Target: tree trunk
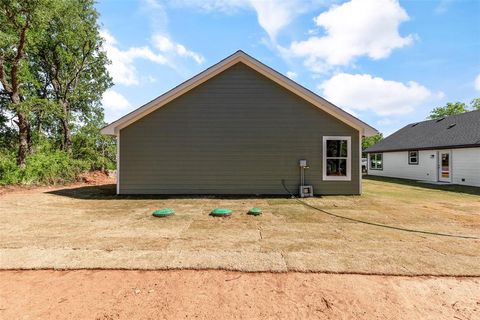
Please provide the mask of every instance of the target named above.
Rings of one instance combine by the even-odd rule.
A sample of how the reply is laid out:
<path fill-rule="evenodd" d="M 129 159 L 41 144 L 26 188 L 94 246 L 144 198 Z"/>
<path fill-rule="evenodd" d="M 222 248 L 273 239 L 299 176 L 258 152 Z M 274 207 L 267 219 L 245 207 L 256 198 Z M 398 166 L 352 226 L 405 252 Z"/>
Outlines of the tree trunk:
<path fill-rule="evenodd" d="M 28 153 L 29 145 L 29 126 L 27 117 L 25 113 L 20 110 L 17 114 L 18 121 L 17 123 L 19 130 L 19 147 L 17 157 L 17 165 L 22 169 L 24 169 L 26 165 L 26 158 Z"/>
<path fill-rule="evenodd" d="M 71 145 L 72 145 L 70 128 L 69 127 L 68 120 L 64 119 L 61 119 L 62 131 L 63 135 L 62 140 L 62 149 L 67 152 L 71 152 Z"/>
<path fill-rule="evenodd" d="M 62 107 L 63 112 L 63 116 L 61 119 L 63 137 L 62 138 L 62 149 L 70 154 L 71 150 L 72 141 L 71 138 L 71 131 L 70 131 L 68 118 L 69 118 L 68 106 L 66 102 L 64 101 L 60 101 L 60 103 Z"/>

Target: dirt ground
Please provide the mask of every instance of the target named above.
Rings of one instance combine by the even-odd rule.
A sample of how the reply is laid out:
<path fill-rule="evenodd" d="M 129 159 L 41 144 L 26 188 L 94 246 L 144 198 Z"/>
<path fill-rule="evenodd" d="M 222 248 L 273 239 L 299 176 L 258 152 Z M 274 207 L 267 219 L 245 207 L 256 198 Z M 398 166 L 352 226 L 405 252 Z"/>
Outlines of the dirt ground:
<path fill-rule="evenodd" d="M 75 185 L 12 191 L 0 196 L 0 226 L 0 269 L 214 269 L 248 271 L 302 271 L 346 273 L 413 275 L 480 275 L 480 241 L 409 233 L 360 224 L 331 217 L 306 207 L 287 197 L 268 198 L 262 197 L 241 198 L 235 197 L 146 197 L 116 196 L 113 184 L 96 185 L 95 177 L 90 183 L 80 183 Z M 365 180 L 363 196 L 332 196 L 307 199 L 308 203 L 345 216 L 404 227 L 440 232 L 480 236 L 480 197 L 477 189 L 440 190 L 431 186 L 401 184 L 388 181 Z M 228 218 L 212 218 L 208 213 L 215 207 L 233 208 L 234 214 Z M 152 211 L 164 207 L 176 209 L 176 215 L 165 219 L 152 217 Z M 245 214 L 251 207 L 261 207 L 265 213 L 257 218 Z"/>
<path fill-rule="evenodd" d="M 286 197 L 269 198 L 201 197 L 116 197 L 112 178 L 96 174 L 86 176 L 79 182 L 69 186 L 0 188 L 0 305 L 0 319 L 317 319 L 480 319 L 480 241 L 408 233 L 359 224 L 331 217 L 306 207 Z M 428 186 L 402 181 L 364 180 L 364 194 L 360 196 L 340 196 L 307 199 L 308 203 L 340 215 L 409 228 L 479 236 L 480 224 L 480 190 L 476 188 Z M 231 218 L 214 218 L 207 215 L 214 207 L 229 207 L 235 211 Z M 164 207 L 176 209 L 176 215 L 165 219 L 151 217 L 152 210 Z M 261 207 L 265 213 L 259 218 L 244 214 L 250 207 Z"/>
<path fill-rule="evenodd" d="M 419 319 L 452 319 L 471 320 L 480 318 L 480 278 L 403 277 L 301 273 L 247 273 L 220 271 L 135 271 L 91 270 L 61 271 L 41 270 L 37 271 L 0 271 L 0 318 L 5 319 L 221 319 Z"/>

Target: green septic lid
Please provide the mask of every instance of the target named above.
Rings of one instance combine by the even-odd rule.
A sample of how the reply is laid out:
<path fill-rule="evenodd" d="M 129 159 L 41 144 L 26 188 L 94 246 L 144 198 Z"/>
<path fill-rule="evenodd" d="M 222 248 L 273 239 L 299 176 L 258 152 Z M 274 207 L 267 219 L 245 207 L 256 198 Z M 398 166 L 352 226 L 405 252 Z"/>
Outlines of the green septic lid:
<path fill-rule="evenodd" d="M 253 208 L 249 210 L 247 214 L 251 215 L 255 215 L 255 216 L 263 214 L 262 213 L 262 212 L 261 208 Z"/>
<path fill-rule="evenodd" d="M 231 215 L 232 211 L 232 210 L 225 208 L 215 208 L 215 209 L 211 211 L 211 215 L 214 216 L 227 216 Z"/>
<path fill-rule="evenodd" d="M 165 208 L 166 209 L 161 209 L 154 211 L 152 215 L 156 217 L 165 217 L 171 215 L 175 213 L 175 211 L 171 209 Z"/>

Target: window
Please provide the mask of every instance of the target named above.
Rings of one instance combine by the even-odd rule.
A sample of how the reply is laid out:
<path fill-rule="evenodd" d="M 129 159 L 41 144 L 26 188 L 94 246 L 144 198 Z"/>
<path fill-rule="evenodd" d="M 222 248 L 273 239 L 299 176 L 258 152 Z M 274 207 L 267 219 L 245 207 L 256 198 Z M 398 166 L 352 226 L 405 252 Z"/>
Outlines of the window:
<path fill-rule="evenodd" d="M 375 170 L 383 170 L 383 154 L 381 153 L 371 153 L 370 156 L 370 169 Z"/>
<path fill-rule="evenodd" d="M 408 151 L 408 163 L 411 165 L 417 165 L 419 164 L 418 151 Z"/>
<path fill-rule="evenodd" d="M 351 137 L 345 136 L 325 136 L 323 139 L 323 180 L 340 180 L 351 181 Z"/>

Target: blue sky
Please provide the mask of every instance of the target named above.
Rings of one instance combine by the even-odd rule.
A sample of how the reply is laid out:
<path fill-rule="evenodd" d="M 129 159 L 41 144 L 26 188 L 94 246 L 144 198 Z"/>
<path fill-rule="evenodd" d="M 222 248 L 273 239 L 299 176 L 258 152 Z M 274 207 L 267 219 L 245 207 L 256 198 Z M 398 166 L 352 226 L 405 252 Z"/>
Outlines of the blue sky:
<path fill-rule="evenodd" d="M 425 119 L 432 108 L 443 105 L 448 101 L 468 101 L 480 96 L 480 0 L 457 0 L 422 1 L 370 0 L 332 1 L 326 0 L 148 0 L 136 1 L 104 0 L 97 4 L 106 51 L 112 63 L 108 68 L 116 84 L 105 93 L 102 101 L 108 123 L 147 102 L 240 49 L 355 115 L 387 135 L 409 123 Z"/>

